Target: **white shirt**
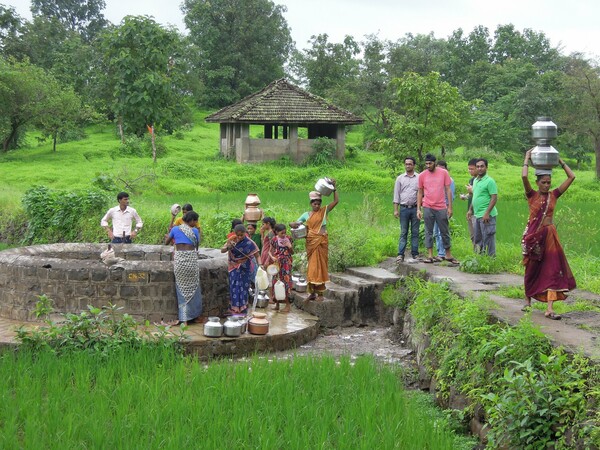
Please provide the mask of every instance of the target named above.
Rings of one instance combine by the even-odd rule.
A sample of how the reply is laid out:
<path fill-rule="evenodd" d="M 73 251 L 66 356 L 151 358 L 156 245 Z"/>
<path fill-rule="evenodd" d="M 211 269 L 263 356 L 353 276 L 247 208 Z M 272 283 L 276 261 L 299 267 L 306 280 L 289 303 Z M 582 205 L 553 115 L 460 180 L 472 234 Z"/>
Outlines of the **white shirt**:
<path fill-rule="evenodd" d="M 398 176 L 395 183 L 393 199 L 393 203 L 401 205 L 416 206 L 417 202 L 418 182 L 419 173 L 415 171 L 411 177 L 406 172 Z"/>
<path fill-rule="evenodd" d="M 143 225 L 143 222 L 135 209 L 128 206 L 123 212 L 119 205 L 110 209 L 101 220 L 101 226 L 105 227 L 109 225 L 109 220 L 112 220 L 112 226 L 114 237 L 131 236 L 132 222 L 134 219 L 136 223 L 136 228 L 139 232 Z"/>

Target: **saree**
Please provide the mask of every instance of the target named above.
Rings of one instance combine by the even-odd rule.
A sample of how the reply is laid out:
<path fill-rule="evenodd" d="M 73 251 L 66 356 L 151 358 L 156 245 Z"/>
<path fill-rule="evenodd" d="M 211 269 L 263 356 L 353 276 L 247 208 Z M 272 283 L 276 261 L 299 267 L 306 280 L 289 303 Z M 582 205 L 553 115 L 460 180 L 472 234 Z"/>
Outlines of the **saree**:
<path fill-rule="evenodd" d="M 321 207 L 319 211 L 314 212 L 310 215 L 305 224 L 308 230 L 306 241 L 306 248 L 308 264 L 307 272 L 308 292 L 321 294 L 326 290 L 325 283 L 329 281 L 328 272 L 328 234 L 320 234 L 321 227 L 326 215 L 327 207 Z"/>
<path fill-rule="evenodd" d="M 279 267 L 279 271 L 277 275 L 273 277 L 272 284 L 274 290 L 276 282 L 279 280 L 283 282 L 285 286 L 286 295 L 289 297 L 291 293 L 291 289 L 292 283 L 291 284 L 292 263 L 293 261 L 291 251 L 288 247 L 279 244 L 279 237 L 273 237 L 271 241 L 271 248 L 274 250 L 273 253 L 277 261 Z"/>
<path fill-rule="evenodd" d="M 269 253 L 271 249 L 271 243 L 274 236 L 273 232 L 269 231 L 269 232 L 265 234 L 262 247 L 260 258 L 260 264 L 266 268 L 271 262 L 270 258 Z"/>
<path fill-rule="evenodd" d="M 174 256 L 174 271 L 178 304 L 178 320 L 184 322 L 192 320 L 200 316 L 202 312 L 202 296 L 199 273 L 198 254 L 195 250 L 182 251 L 175 251 Z M 194 245 L 198 246 L 198 240 L 190 227 L 184 224 L 178 227 Z"/>
<path fill-rule="evenodd" d="M 230 310 L 234 313 L 242 313 L 246 312 L 247 308 L 249 290 L 251 281 L 254 281 L 253 276 L 257 269 L 256 260 L 254 256 L 258 252 L 258 248 L 254 242 L 246 235 L 243 239 L 234 246 L 228 253 L 228 264 L 230 297 Z"/>
<path fill-rule="evenodd" d="M 576 287 L 575 280 L 559 240 L 555 225 L 551 221 L 558 198 L 561 194 L 557 188 L 547 194 L 543 194 L 538 191 L 531 191 L 527 193 L 529 208 L 529 219 L 523 234 L 521 243 L 523 256 L 523 263 L 525 267 L 524 284 L 526 297 L 535 299 L 544 302 L 562 300 L 566 299 L 566 293 Z"/>

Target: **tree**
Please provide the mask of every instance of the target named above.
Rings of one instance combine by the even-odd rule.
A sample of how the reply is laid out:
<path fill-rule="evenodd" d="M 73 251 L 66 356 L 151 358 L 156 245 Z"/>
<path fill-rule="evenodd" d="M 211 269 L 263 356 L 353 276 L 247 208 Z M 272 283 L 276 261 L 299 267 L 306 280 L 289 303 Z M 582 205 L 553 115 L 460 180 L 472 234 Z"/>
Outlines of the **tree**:
<path fill-rule="evenodd" d="M 427 35 L 419 34 L 415 35 L 408 33 L 396 43 L 388 45 L 388 72 L 391 78 L 402 77 L 405 73 L 410 72 L 417 73 L 421 75 L 425 75 L 431 72 L 441 72 L 446 50 L 446 42 L 441 39 L 436 39 L 432 32 Z"/>
<path fill-rule="evenodd" d="M 461 96 L 457 88 L 442 80 L 439 73 L 433 72 L 424 76 L 413 73 L 408 73 L 403 77 L 392 80 L 392 87 L 394 91 L 394 100 L 392 108 L 388 113 L 389 121 L 389 137 L 380 141 L 380 145 L 388 155 L 386 164 L 394 173 L 402 166 L 403 158 L 409 155 L 416 155 L 419 161 L 423 161 L 424 153 L 438 149 L 443 153 L 447 147 L 451 146 L 456 142 L 469 118 L 471 103 L 464 100 Z"/>
<path fill-rule="evenodd" d="M 559 122 L 562 128 L 572 133 L 586 136 L 592 141 L 595 154 L 595 170 L 596 178 L 600 180 L 600 68 L 580 55 L 575 54 L 570 57 L 565 77 L 563 81 L 565 87 L 561 113 Z"/>
<path fill-rule="evenodd" d="M 66 112 L 74 110 L 67 104 L 75 98 L 70 90 L 63 87 L 54 77 L 43 70 L 26 62 L 5 61 L 0 58 L 0 137 L 2 141 L 2 148 L 4 152 L 17 147 L 19 134 L 24 132 L 25 126 L 42 123 L 51 117 L 60 113 L 62 118 L 67 122 L 70 118 Z"/>
<path fill-rule="evenodd" d="M 31 0 L 31 10 L 34 18 L 39 17 L 50 19 L 55 19 L 61 23 L 66 29 L 76 32 L 81 35 L 84 41 L 90 42 L 108 23 L 101 12 L 106 6 L 105 0 Z"/>
<path fill-rule="evenodd" d="M 344 88 L 358 76 L 359 62 L 356 57 L 360 52 L 359 44 L 350 36 L 346 36 L 342 43 L 329 43 L 327 34 L 320 34 L 316 36 L 312 36 L 309 42 L 311 47 L 294 55 L 294 67 L 301 84 L 305 84 L 311 93 L 325 97 L 331 97 L 330 92 L 340 88 Z"/>
<path fill-rule="evenodd" d="M 85 117 L 90 115 L 89 108 L 84 108 L 79 97 L 71 87 L 66 87 L 54 93 L 47 99 L 45 107 L 45 113 L 38 118 L 35 123 L 44 136 L 52 138 L 53 145 L 53 151 L 56 152 L 57 146 L 57 142 L 59 135 L 62 131 L 71 130 L 77 126 Z"/>
<path fill-rule="evenodd" d="M 103 35 L 101 41 L 105 74 L 105 87 L 102 91 L 108 95 L 106 101 L 109 108 L 118 120 L 124 132 L 143 135 L 149 126 L 159 131 L 164 130 L 170 133 L 188 117 L 188 108 L 186 102 L 186 88 L 184 84 L 184 75 L 187 69 L 181 56 L 182 48 L 181 38 L 175 30 L 164 28 L 149 17 L 137 16 L 126 16 L 121 25 Z"/>
<path fill-rule="evenodd" d="M 16 12 L 13 7 L 6 8 L 4 5 L 0 4 L 0 52 L 4 53 L 6 46 L 11 40 L 15 40 L 16 37 L 20 32 L 23 20 Z"/>
<path fill-rule="evenodd" d="M 290 36 L 290 31 L 283 14 L 286 10 L 285 6 L 276 5 L 270 0 L 185 0 L 182 7 L 185 17 L 186 26 L 190 32 L 189 38 L 197 47 L 196 64 L 199 75 L 205 87 L 204 95 L 201 101 L 210 106 L 225 106 L 262 88 L 274 80 L 283 77 L 284 73 L 283 67 L 288 58 L 293 42 Z"/>

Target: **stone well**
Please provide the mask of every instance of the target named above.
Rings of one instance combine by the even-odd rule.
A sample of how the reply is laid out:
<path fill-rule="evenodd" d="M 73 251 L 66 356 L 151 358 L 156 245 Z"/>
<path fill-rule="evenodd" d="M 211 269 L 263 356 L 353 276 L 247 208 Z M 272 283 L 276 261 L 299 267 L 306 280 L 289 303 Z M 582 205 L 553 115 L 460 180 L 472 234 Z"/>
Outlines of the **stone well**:
<path fill-rule="evenodd" d="M 44 294 L 53 300 L 54 310 L 59 313 L 79 313 L 90 305 L 101 307 L 111 303 L 123 308 L 121 312 L 130 314 L 138 321 L 148 320 L 155 321 L 162 319 L 169 320 L 177 318 L 177 305 L 172 258 L 173 248 L 169 246 L 114 244 L 115 254 L 125 260 L 112 266 L 106 266 L 100 259 L 101 252 L 106 249 L 106 244 L 78 244 L 70 243 L 32 246 L 11 249 L 0 252 L 0 317 L 24 321 L 36 320 L 34 308 L 40 294 Z M 201 249 L 199 265 L 203 299 L 203 315 L 222 315 L 228 305 L 227 256 L 214 249 Z"/>

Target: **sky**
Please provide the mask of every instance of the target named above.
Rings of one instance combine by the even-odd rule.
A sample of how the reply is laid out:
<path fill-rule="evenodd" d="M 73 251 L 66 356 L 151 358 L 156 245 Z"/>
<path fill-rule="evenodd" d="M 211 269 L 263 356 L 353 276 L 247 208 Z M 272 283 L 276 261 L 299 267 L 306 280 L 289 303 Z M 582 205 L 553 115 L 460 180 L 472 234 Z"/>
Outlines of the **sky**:
<path fill-rule="evenodd" d="M 461 27 L 466 34 L 479 24 L 488 27 L 491 36 L 499 24 L 513 24 L 517 30 L 530 29 L 543 32 L 550 40 L 552 46 L 559 46 L 565 54 L 581 52 L 592 58 L 600 57 L 600 27 L 597 22 L 600 15 L 600 1 L 596 0 L 502 0 L 496 3 L 483 0 L 430 0 L 426 1 L 404 0 L 274 0 L 276 4 L 286 5 L 285 17 L 291 29 L 292 37 L 299 49 L 306 48 L 311 35 L 327 33 L 331 42 L 341 42 L 345 35 L 350 35 L 359 41 L 369 34 L 376 34 L 381 39 L 396 41 L 407 33 L 426 34 L 433 32 L 436 38 L 446 38 L 455 30 Z M 149 15 L 162 24 L 175 26 L 185 33 L 185 28 L 178 1 L 170 2 L 163 0 L 106 0 L 105 18 L 117 25 L 125 15 Z M 22 17 L 30 18 L 30 0 L 0 0 L 6 6 L 13 6 Z"/>

